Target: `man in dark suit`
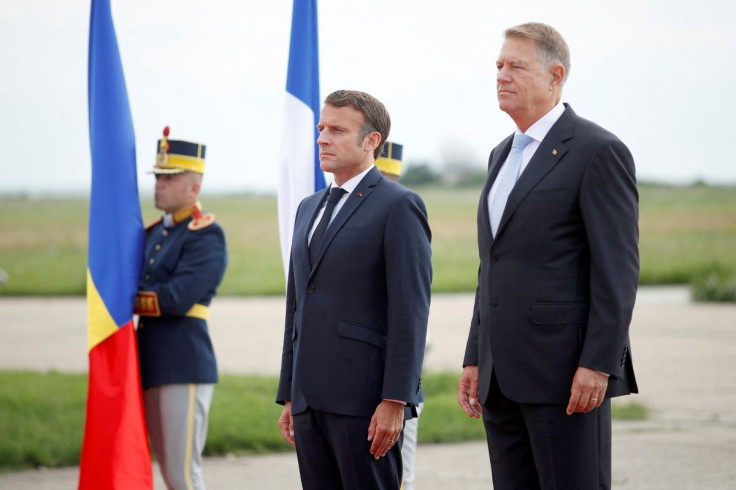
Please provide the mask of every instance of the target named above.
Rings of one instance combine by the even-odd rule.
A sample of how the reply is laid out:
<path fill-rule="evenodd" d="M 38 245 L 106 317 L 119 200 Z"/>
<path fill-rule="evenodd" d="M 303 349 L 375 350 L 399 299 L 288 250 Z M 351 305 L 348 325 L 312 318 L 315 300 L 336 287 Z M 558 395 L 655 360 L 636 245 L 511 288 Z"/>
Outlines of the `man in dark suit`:
<path fill-rule="evenodd" d="M 410 417 L 418 401 L 430 297 L 431 270 L 430 233 L 425 206 L 420 197 L 400 185 L 382 177 L 374 163 L 388 137 L 391 121 L 383 104 L 368 94 L 354 91 L 336 91 L 327 97 L 318 126 L 321 169 L 334 175 L 332 186 L 303 200 L 296 215 L 288 277 L 285 328 L 281 373 L 276 402 L 285 405 L 279 423 L 283 438 L 296 447 L 302 484 L 305 489 L 399 489 L 401 478 L 400 438 L 405 417 Z"/>
<path fill-rule="evenodd" d="M 610 132 L 576 115 L 569 105 L 561 103 L 562 86 L 569 71 L 569 50 L 559 32 L 544 24 L 530 23 L 508 29 L 497 63 L 497 92 L 500 108 L 511 116 L 518 128 L 491 152 L 487 182 L 481 196 L 478 214 L 479 280 L 457 399 L 467 415 L 484 420 L 495 490 L 546 488 L 580 489 L 611 488 L 611 397 L 638 392 L 631 361 L 628 331 L 638 283 L 638 199 L 633 158 L 626 146 Z"/>

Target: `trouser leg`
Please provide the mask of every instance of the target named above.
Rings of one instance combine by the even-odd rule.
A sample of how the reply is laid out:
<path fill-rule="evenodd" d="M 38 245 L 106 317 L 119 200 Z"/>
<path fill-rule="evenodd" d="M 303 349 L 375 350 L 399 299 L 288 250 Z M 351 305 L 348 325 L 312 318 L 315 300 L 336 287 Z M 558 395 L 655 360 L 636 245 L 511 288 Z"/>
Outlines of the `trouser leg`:
<path fill-rule="evenodd" d="M 208 425 L 208 415 L 215 386 L 211 384 L 166 385 L 152 389 L 158 392 L 145 397 L 147 414 L 151 412 L 150 421 L 158 427 L 148 428 L 152 436 L 152 445 L 164 479 L 168 488 L 178 490 L 205 489 L 201 466 L 201 455 L 205 445 Z M 158 442 L 153 442 L 155 436 Z"/>
<path fill-rule="evenodd" d="M 402 474 L 401 455 L 401 438 L 384 456 L 376 461 L 369 451 L 372 442 L 367 440 L 370 418 L 336 415 L 310 409 L 294 416 L 295 440 L 302 484 L 305 490 L 345 489 L 350 490 L 399 490 Z"/>
<path fill-rule="evenodd" d="M 605 400 L 599 408 L 588 413 L 565 414 L 566 405 L 549 405 L 517 403 L 506 398 L 500 390 L 493 375 L 489 398 L 484 408 L 483 418 L 486 429 L 495 490 L 540 488 L 574 490 L 609 489 L 611 485 L 611 413 L 610 400 Z"/>
<path fill-rule="evenodd" d="M 403 468 L 403 479 L 402 486 L 403 490 L 413 490 L 415 479 L 415 464 L 417 447 L 419 418 L 424 405 L 423 401 L 417 407 L 417 417 L 407 420 L 403 430 L 403 443 L 401 451 Z"/>

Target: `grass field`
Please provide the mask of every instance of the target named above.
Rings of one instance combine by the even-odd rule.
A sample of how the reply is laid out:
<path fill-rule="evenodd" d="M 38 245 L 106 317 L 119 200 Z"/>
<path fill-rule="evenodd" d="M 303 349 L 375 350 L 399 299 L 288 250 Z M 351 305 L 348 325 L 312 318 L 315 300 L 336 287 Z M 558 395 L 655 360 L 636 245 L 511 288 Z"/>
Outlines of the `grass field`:
<path fill-rule="evenodd" d="M 736 187 L 689 186 L 681 187 L 640 185 L 640 220 L 641 284 L 687 283 L 712 271 L 727 275 L 736 274 Z M 0 285 L 0 295 L 81 295 L 85 292 L 88 203 L 84 198 L 38 199 L 0 197 L 3 212 L 0 216 L 0 267 L 7 275 L 7 283 Z M 284 282 L 278 237 L 276 201 L 274 196 L 241 195 L 227 196 L 205 196 L 202 200 L 206 209 L 215 213 L 227 233 L 230 263 L 220 291 L 222 295 L 267 295 L 284 293 Z M 473 291 L 477 278 L 476 211 L 480 188 L 417 188 L 427 204 L 433 236 L 434 292 Z M 144 222 L 150 222 L 159 215 L 148 198 L 143 201 Z"/>
<path fill-rule="evenodd" d="M 0 372 L 0 472 L 15 471 L 25 468 L 71 466 L 79 463 L 84 426 L 87 379 L 85 374 L 17 372 Z M 282 440 L 276 423 L 282 408 L 274 403 L 277 381 L 276 377 L 238 376 L 223 376 L 216 389 L 211 410 L 205 455 L 247 454 L 289 451 L 292 447 Z M 420 419 L 419 442 L 453 442 L 485 439 L 482 422 L 464 415 L 456 401 L 457 373 L 449 374 L 430 374 L 424 377 L 426 407 Z M 613 416 L 617 419 L 647 419 L 647 409 L 640 404 L 618 400 L 613 406 Z"/>

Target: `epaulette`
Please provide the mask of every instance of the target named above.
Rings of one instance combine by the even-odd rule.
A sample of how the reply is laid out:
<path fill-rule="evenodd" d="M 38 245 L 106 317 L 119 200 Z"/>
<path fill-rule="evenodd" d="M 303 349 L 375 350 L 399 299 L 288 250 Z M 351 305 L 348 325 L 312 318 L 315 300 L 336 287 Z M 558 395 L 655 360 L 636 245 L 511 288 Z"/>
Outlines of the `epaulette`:
<path fill-rule="evenodd" d="M 186 227 L 191 231 L 196 231 L 207 227 L 211 225 L 215 222 L 215 215 L 212 213 L 203 213 L 198 207 L 194 207 L 192 214 L 192 219 Z"/>
<path fill-rule="evenodd" d="M 160 218 L 156 220 L 147 225 L 145 229 L 146 232 L 150 231 L 153 227 L 160 223 L 163 220 Z"/>

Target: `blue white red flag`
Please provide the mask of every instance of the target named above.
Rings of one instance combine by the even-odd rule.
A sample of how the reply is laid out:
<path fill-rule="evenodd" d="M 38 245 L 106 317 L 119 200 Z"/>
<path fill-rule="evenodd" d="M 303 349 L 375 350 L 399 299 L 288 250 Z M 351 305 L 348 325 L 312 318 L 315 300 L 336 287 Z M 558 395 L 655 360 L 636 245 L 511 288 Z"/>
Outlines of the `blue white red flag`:
<path fill-rule="evenodd" d="M 318 133 L 316 126 L 319 120 L 321 104 L 319 90 L 318 33 L 317 0 L 294 0 L 284 114 L 281 159 L 278 194 L 278 207 L 281 248 L 285 274 L 288 274 L 288 267 L 294 222 L 297 208 L 302 199 L 325 187 L 324 175 L 319 166 L 317 139 Z"/>

